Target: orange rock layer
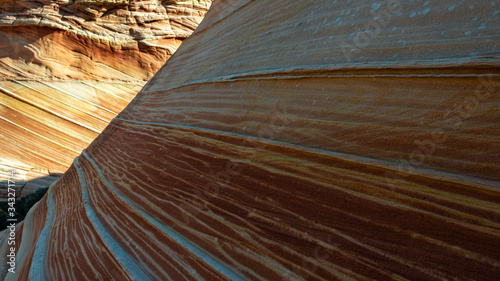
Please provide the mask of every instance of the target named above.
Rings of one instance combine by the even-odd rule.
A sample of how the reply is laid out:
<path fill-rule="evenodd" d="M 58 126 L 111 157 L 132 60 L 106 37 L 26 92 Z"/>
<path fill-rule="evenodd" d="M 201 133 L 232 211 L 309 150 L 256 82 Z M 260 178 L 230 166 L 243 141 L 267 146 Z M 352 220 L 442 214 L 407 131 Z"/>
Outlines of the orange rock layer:
<path fill-rule="evenodd" d="M 1 264 L 3 280 L 426 280 L 496 280 L 500 274 L 500 133 L 498 128 L 500 97 L 499 57 L 496 44 L 500 39 L 500 7 L 494 2 L 462 1 L 458 4 L 402 1 L 342 3 L 334 1 L 220 1 L 216 2 L 196 31 L 122 112 L 79 157 L 18 228 L 17 274 L 9 273 L 6 261 L 8 232 L 2 232 Z"/>
<path fill-rule="evenodd" d="M 126 105 L 173 53 L 184 39 L 188 37 L 203 17 L 211 1 L 190 1 L 166 3 L 159 1 L 0 1 L 0 105 L 1 147 L 0 164 L 8 170 L 17 170 L 21 173 L 43 170 L 53 174 L 65 172 L 70 164 Z M 0 200 L 7 198 L 2 188 Z"/>

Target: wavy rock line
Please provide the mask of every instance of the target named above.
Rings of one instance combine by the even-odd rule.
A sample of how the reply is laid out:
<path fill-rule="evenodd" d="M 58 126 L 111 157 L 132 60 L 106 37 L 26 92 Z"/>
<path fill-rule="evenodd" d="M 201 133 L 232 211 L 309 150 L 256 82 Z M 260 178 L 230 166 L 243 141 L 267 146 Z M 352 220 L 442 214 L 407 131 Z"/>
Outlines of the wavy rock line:
<path fill-rule="evenodd" d="M 196 32 L 182 44 L 178 51 L 78 159 L 80 173 L 85 179 L 92 210 L 111 239 L 153 280 L 227 280 L 233 278 L 248 280 L 494 280 L 500 275 L 500 221 L 499 110 L 499 62 L 495 42 L 500 40 L 498 9 L 496 2 L 422 3 L 403 1 L 341 3 L 333 1 L 235 1 L 217 0 Z M 52 187 L 54 222 L 47 244 L 45 271 L 49 280 L 78 280 L 132 279 L 103 242 L 86 216 L 77 169 L 73 167 Z M 211 259 L 202 257 L 171 236 L 173 231 Z M 27 224 L 46 220 L 43 205 L 38 206 L 42 214 L 31 213 Z M 43 231 L 39 225 L 30 229 L 35 237 Z M 229 271 L 218 271 L 211 258 Z M 30 264 L 29 254 L 19 263 Z M 29 247 L 37 241 L 22 240 Z"/>

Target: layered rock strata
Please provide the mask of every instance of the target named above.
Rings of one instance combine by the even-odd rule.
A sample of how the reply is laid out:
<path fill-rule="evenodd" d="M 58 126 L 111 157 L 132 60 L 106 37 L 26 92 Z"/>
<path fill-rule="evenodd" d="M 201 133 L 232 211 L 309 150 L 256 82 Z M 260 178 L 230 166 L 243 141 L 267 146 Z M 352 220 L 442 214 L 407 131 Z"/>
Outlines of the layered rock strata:
<path fill-rule="evenodd" d="M 5 260 L 1 260 L 3 280 L 402 280 L 496 280 L 500 274 L 500 134 L 497 124 L 500 116 L 499 73 L 500 8 L 497 2 L 462 1 L 458 3 L 401 1 L 347 3 L 334 1 L 219 1 L 213 2 L 213 8 L 196 31 L 132 101 L 93 142 L 33 210 L 15 232 L 19 240 L 17 274 L 8 273 Z M 7 233 L 3 231 L 0 259 L 8 254 Z"/>
<path fill-rule="evenodd" d="M 0 164 L 20 173 L 45 170 L 52 174 L 65 172 L 74 158 L 104 129 L 111 119 L 115 117 L 174 52 L 183 40 L 189 36 L 202 19 L 212 1 L 42 1 L 0 1 L 0 105 L 1 147 Z M 18 169 L 19 165 L 26 169 Z"/>

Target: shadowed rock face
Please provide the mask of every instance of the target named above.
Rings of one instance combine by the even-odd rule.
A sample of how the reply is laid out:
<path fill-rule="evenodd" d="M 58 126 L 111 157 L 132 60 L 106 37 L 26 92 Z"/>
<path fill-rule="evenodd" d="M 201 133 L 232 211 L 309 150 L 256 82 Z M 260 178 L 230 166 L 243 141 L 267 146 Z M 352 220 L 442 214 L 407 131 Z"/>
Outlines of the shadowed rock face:
<path fill-rule="evenodd" d="M 5 173 L 15 168 L 20 173 L 44 170 L 45 174 L 66 171 L 70 164 L 126 105 L 173 53 L 184 39 L 190 35 L 202 19 L 211 1 L 153 1 L 0 1 L 0 103 L 1 145 L 0 165 Z"/>
<path fill-rule="evenodd" d="M 393 1 L 375 3 L 363 0 L 351 5 L 333 1 L 215 1 L 202 24 L 135 98 L 74 163 L 15 232 L 19 240 L 16 275 L 7 272 L 6 260 L 0 260 L 5 280 L 168 280 L 449 280 L 495 280 L 500 273 L 500 180 L 498 128 L 500 98 L 499 59 L 496 43 L 500 40 L 499 3 L 467 1 L 456 3 Z M 7 232 L 3 232 L 0 259 L 7 257 Z"/>

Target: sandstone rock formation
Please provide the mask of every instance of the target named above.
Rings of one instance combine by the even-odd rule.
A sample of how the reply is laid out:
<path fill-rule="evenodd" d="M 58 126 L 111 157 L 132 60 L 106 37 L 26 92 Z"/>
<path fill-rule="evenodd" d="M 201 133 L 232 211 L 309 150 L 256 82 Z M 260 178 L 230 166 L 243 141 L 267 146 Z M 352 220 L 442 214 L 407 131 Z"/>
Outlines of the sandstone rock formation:
<path fill-rule="evenodd" d="M 211 1 L 63 1 L 34 0 L 10 1 L 1 0 L 0 5 L 0 123 L 2 128 L 0 142 L 1 151 L 0 165 L 5 166 L 7 172 L 17 167 L 20 173 L 43 170 L 62 173 L 82 151 L 128 103 L 142 87 L 173 53 L 184 39 L 190 35 L 202 19 Z"/>
<path fill-rule="evenodd" d="M 157 74 L 72 165 L 15 231 L 18 242 L 16 274 L 7 273 L 8 232 L 1 233 L 1 277 L 5 280 L 434 280 L 496 280 L 500 274 L 500 128 L 500 82 L 499 73 L 500 9 L 498 2 L 465 0 L 454 3 L 434 1 L 328 1 L 215 0 L 204 21 Z"/>

